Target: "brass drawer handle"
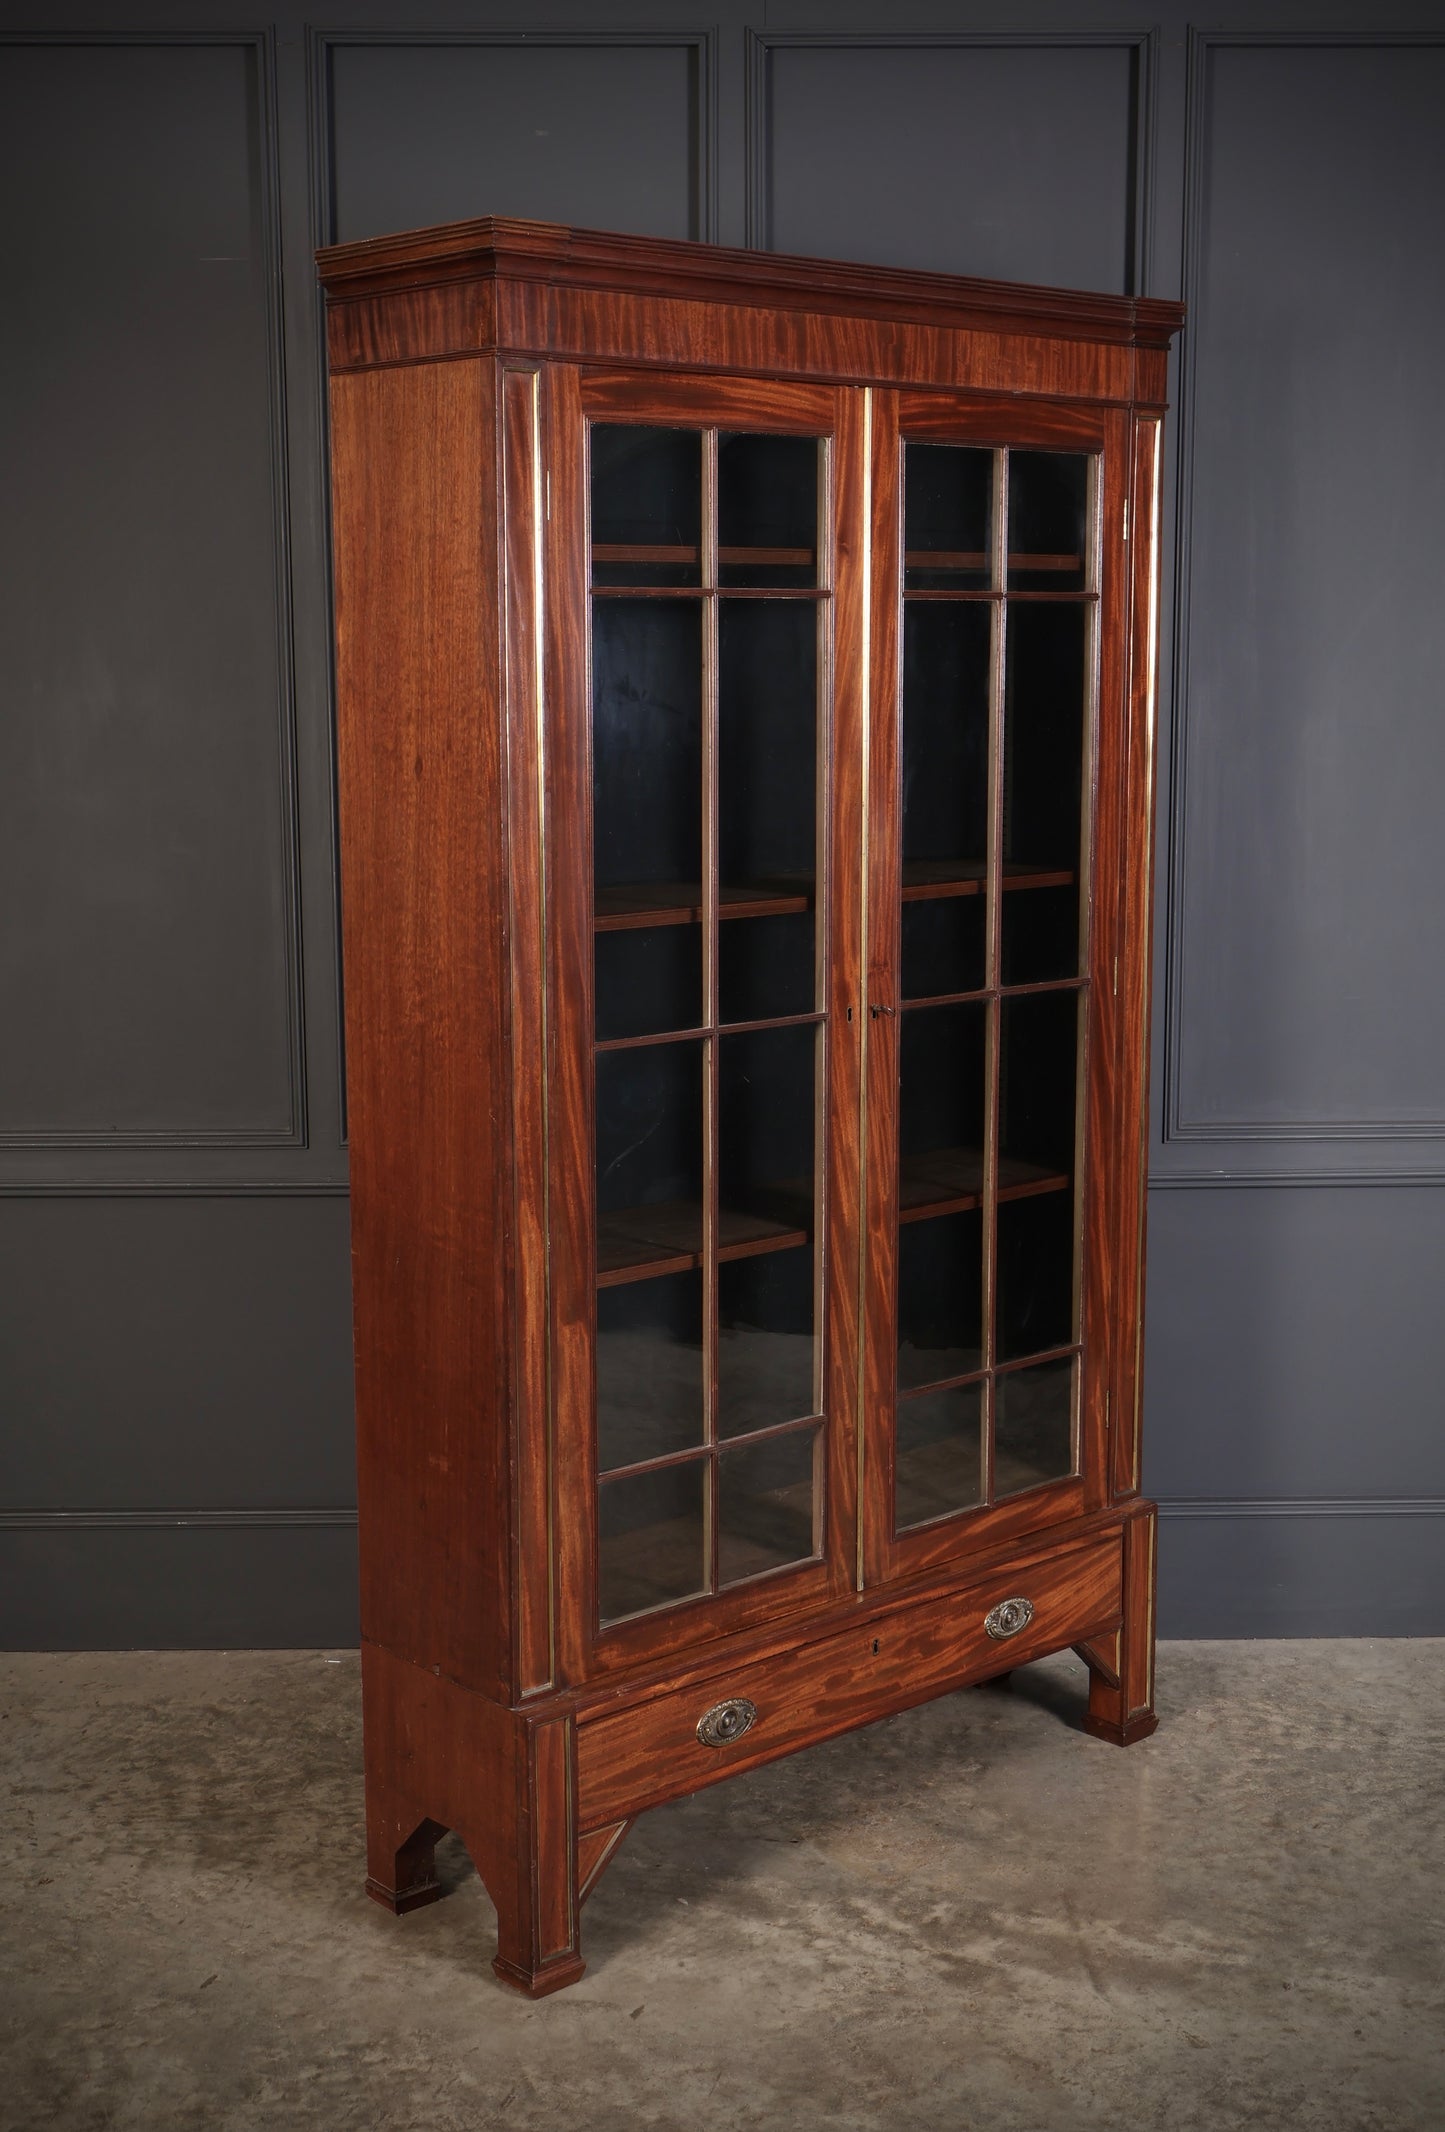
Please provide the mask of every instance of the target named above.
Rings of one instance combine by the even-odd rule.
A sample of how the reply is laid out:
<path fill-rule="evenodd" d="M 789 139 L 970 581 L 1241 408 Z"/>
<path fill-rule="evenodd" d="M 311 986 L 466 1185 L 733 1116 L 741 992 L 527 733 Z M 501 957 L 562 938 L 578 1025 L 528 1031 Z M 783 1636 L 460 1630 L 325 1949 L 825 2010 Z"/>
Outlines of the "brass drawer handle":
<path fill-rule="evenodd" d="M 1015 1636 L 1028 1626 L 1035 1614 L 1031 1600 L 1021 1596 L 1008 1599 L 995 1606 L 985 1617 L 984 1626 L 990 1638 L 1001 1641 Z"/>
<path fill-rule="evenodd" d="M 699 1721 L 696 1729 L 698 1739 L 706 1746 L 718 1748 L 736 1741 L 751 1728 L 758 1714 L 755 1705 L 747 1699 L 739 1698 L 725 1701 L 708 1710 Z"/>

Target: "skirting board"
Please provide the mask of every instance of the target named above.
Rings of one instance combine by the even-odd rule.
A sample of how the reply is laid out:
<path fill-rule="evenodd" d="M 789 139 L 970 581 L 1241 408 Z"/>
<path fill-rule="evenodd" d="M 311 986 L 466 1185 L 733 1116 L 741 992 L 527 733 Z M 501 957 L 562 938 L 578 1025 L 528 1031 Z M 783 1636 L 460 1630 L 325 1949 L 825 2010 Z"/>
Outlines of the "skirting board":
<path fill-rule="evenodd" d="M 337 1511 L 0 1513 L 0 1648 L 40 1650 L 159 1648 L 337 1648 L 357 1642 L 355 1518 Z M 1222 1638 L 1445 1635 L 1445 1501 L 1385 1503 L 1167 1503 L 1161 1506 L 1158 1624 L 1163 1637 Z"/>
<path fill-rule="evenodd" d="M 159 1523 L 154 1512 L 116 1522 L 20 1521 L 13 1512 L 0 1519 L 0 1648 L 38 1650 L 138 1649 L 339 1648 L 359 1643 L 355 1515 L 332 1514 L 332 1522 L 241 1522 L 192 1513 L 188 1523 Z"/>
<path fill-rule="evenodd" d="M 1158 1624 L 1161 1636 L 1184 1638 L 1302 1638 L 1348 1636 L 1437 1636 L 1445 1634 L 1445 1502 L 1435 1500 L 1324 1504 L 1160 1504 Z"/>

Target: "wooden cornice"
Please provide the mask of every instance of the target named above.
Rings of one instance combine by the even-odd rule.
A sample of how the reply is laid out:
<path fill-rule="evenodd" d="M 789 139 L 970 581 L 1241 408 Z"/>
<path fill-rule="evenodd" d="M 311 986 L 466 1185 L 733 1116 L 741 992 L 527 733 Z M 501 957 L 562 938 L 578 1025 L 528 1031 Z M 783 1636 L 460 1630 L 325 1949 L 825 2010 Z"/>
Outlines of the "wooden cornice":
<path fill-rule="evenodd" d="M 1183 322 L 1183 307 L 1176 302 L 1065 290 L 578 229 L 563 225 L 498 217 L 483 218 L 325 248 L 317 254 L 319 276 L 331 302 L 462 280 L 517 280 L 564 286 L 970 328 L 995 332 L 1027 330 L 1076 339 L 1163 348 Z"/>

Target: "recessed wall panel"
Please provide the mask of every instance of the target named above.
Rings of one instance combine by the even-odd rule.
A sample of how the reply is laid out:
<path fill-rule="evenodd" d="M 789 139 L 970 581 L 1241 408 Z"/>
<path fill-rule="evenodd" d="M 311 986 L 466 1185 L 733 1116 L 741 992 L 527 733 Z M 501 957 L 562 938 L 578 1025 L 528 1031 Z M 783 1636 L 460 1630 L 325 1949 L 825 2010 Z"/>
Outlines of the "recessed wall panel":
<path fill-rule="evenodd" d="M 1135 53 L 1127 44 L 1071 47 L 873 41 L 777 44 L 766 50 L 766 133 L 761 163 L 763 241 L 774 250 L 995 278 L 1118 291 L 1127 287 L 1134 198 Z"/>
<path fill-rule="evenodd" d="M 1445 1432 L 1440 1427 L 1439 1269 L 1445 1262 L 1445 1191 L 1414 1188 L 1316 1185 L 1305 1189 L 1227 1188 L 1157 1191 L 1150 1195 L 1143 1486 L 1158 1497 L 1325 1501 L 1412 1498 L 1445 1504 Z"/>
<path fill-rule="evenodd" d="M 0 571 L 5 709 L 0 724 L 0 984 L 7 1020 L 0 1056 L 0 1132 L 42 1138 L 285 1138 L 292 1131 L 283 696 L 277 605 L 277 510 L 258 53 L 242 45 L 10 47 L 0 77 L 0 182 L 5 198 L 0 386 L 8 434 Z"/>
<path fill-rule="evenodd" d="M 518 43 L 336 45 L 329 52 L 333 237 L 338 242 L 486 215 L 512 216 L 675 238 L 703 237 L 698 186 L 697 54 L 689 44 Z"/>
<path fill-rule="evenodd" d="M 342 1508 L 355 1503 L 348 1208 L 343 1198 L 196 1196 L 54 1197 L 0 1200 L 0 1504 L 6 1509 Z"/>
<path fill-rule="evenodd" d="M 1445 427 L 1439 419 L 1445 268 L 1439 225 L 1445 190 L 1445 48 L 1346 45 L 1206 47 L 1194 233 L 1201 248 L 1187 340 L 1192 371 L 1189 555 L 1180 838 L 1172 859 L 1172 948 L 1178 1009 L 1170 1074 L 1174 1133 L 1222 1137 L 1381 1136 L 1445 1122 L 1445 902 L 1440 893 L 1440 823 L 1445 810 L 1445 599 Z"/>

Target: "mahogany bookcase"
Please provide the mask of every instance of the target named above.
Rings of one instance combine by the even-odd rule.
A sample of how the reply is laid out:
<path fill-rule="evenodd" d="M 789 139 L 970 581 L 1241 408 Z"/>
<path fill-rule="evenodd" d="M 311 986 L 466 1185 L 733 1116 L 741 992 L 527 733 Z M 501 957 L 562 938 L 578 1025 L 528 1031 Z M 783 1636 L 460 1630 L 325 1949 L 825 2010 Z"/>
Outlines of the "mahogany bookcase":
<path fill-rule="evenodd" d="M 1089 1666 L 1088 1730 L 1122 1745 L 1151 1732 L 1155 1507 L 1140 1494 L 1139 1411 L 1160 437 L 1174 304 L 1010 286 L 488 219 L 324 250 L 329 345 L 347 1055 L 351 1157 L 369 1891 L 399 1913 L 435 1899 L 434 1842 L 456 1830 L 497 1907 L 499 1976 L 536 1995 L 580 1976 L 579 1907 L 639 1811 L 844 1730 L 1072 1645 Z"/>

